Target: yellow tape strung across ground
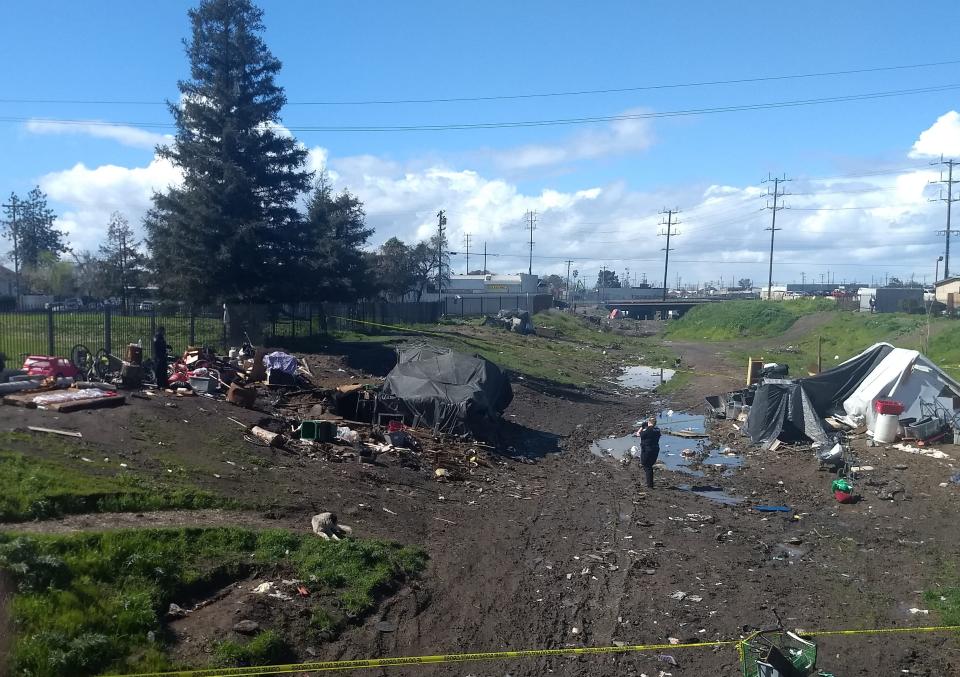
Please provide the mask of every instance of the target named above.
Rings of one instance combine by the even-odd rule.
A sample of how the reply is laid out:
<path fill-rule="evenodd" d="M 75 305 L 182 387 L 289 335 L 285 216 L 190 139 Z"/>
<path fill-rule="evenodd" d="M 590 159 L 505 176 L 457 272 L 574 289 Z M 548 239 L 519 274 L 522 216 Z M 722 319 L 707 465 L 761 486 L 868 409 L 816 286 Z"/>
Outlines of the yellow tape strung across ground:
<path fill-rule="evenodd" d="M 612 646 L 449 654 L 368 659 L 311 662 L 269 666 L 230 668 L 209 668 L 168 672 L 140 673 L 122 677 L 250 677 L 258 675 L 275 675 L 312 672 L 336 671 L 418 665 L 430 665 L 479 661 L 588 655 L 618 654 L 623 653 L 737 646 L 741 656 L 744 640 L 720 640 L 712 642 L 702 642 L 682 644 L 656 644 Z M 840 630 L 814 631 L 798 633 L 803 637 L 816 637 L 846 635 L 911 634 L 933 632 L 960 631 L 960 625 L 948 626 L 909 627 L 860 630 Z"/>

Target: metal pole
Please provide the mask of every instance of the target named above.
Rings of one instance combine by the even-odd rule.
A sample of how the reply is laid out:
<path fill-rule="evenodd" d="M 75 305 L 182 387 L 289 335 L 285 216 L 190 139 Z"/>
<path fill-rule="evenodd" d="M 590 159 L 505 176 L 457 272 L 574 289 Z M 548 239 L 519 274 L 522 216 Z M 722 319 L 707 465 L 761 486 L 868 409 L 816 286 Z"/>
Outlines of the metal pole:
<path fill-rule="evenodd" d="M 946 224 L 944 270 L 944 279 L 949 278 L 950 239 L 951 219 L 952 189 L 953 180 L 952 179 L 952 173 L 954 161 L 948 161 L 948 179 L 947 183 L 948 187 L 947 198 L 947 219 Z"/>
<path fill-rule="evenodd" d="M 776 229 L 776 219 L 778 192 L 779 178 L 774 178 L 774 190 L 772 216 L 770 252 L 768 276 L 768 300 L 772 300 L 772 276 L 774 249 L 774 241 Z"/>

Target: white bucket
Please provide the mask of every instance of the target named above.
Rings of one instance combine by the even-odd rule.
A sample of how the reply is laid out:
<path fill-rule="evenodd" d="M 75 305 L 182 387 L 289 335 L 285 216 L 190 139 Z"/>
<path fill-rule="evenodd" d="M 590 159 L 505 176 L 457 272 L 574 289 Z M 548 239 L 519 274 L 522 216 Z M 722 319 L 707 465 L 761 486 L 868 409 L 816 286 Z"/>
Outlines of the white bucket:
<path fill-rule="evenodd" d="M 895 441 L 899 432 L 899 419 L 898 415 L 890 414 L 877 414 L 874 429 L 874 440 L 879 443 L 891 443 Z"/>

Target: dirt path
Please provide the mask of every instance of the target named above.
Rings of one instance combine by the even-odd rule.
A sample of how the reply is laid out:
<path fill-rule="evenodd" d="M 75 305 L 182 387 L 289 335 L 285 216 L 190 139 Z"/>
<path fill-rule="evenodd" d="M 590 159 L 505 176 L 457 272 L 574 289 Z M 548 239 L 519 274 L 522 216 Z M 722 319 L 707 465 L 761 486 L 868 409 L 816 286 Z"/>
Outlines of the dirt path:
<path fill-rule="evenodd" d="M 249 528 L 284 528 L 296 530 L 309 529 L 309 519 L 297 521 L 290 518 L 272 519 L 255 512 L 207 509 L 192 511 L 188 510 L 158 511 L 139 513 L 102 513 L 70 515 L 55 519 L 3 524 L 4 531 L 23 533 L 65 534 L 80 531 L 99 531 L 130 528 L 202 527 L 220 527 L 231 526 Z"/>
<path fill-rule="evenodd" d="M 773 349 L 790 345 L 809 335 L 835 315 L 826 311 L 800 317 L 786 333 L 776 337 L 738 341 L 701 342 L 691 341 L 663 341 L 682 357 L 682 367 L 691 370 L 694 376 L 688 385 L 673 395 L 674 405 L 680 404 L 699 410 L 703 403 L 703 397 L 744 387 L 747 364 L 734 363 L 729 356 L 731 350 L 761 355 Z"/>

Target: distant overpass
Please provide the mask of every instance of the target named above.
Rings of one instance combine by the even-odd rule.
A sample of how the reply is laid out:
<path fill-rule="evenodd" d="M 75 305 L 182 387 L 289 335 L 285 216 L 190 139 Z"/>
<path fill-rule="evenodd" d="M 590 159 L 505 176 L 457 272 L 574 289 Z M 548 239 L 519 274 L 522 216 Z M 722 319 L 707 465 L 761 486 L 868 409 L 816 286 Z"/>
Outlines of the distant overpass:
<path fill-rule="evenodd" d="M 658 312 L 661 318 L 665 318 L 670 310 L 681 316 L 697 305 L 720 302 L 725 299 L 701 298 L 691 298 L 689 299 L 668 299 L 667 301 L 638 299 L 621 301 L 611 300 L 605 300 L 601 305 L 609 311 L 617 309 L 630 312 L 628 317 L 639 319 L 656 319 Z"/>

